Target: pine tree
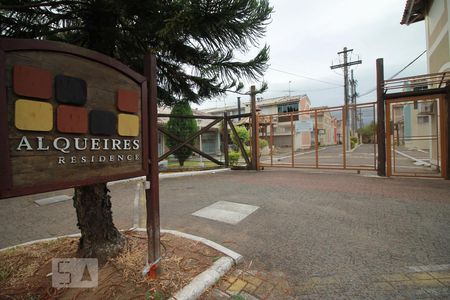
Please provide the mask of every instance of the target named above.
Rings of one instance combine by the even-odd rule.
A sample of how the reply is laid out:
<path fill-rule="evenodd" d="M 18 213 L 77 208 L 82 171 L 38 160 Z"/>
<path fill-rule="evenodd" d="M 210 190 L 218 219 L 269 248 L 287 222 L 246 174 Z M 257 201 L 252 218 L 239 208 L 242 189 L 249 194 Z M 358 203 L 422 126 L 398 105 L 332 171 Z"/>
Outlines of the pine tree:
<path fill-rule="evenodd" d="M 192 102 L 198 103 L 203 100 L 221 95 L 231 89 L 241 88 L 239 80 L 260 78 L 267 67 L 269 47 L 264 45 L 255 57 L 247 61 L 234 60 L 234 55 L 239 52 L 247 52 L 252 46 L 259 46 L 258 41 L 264 35 L 272 10 L 267 0 L 155 0 L 151 1 L 139 0 L 58 0 L 54 1 L 36 0 L 3 0 L 0 6 L 0 32 L 2 36 L 28 38 L 38 38 L 61 41 L 95 50 L 116 58 L 141 73 L 144 53 L 153 52 L 157 55 L 158 81 L 158 96 L 161 102 L 167 105 L 173 105 L 179 99 L 188 99 Z"/>
<path fill-rule="evenodd" d="M 167 130 L 174 135 L 183 140 L 185 140 L 197 132 L 197 127 L 196 120 L 192 119 L 176 118 L 177 115 L 186 116 L 193 115 L 191 108 L 188 102 L 178 102 L 173 108 L 171 112 L 171 116 L 167 124 Z M 185 161 L 192 155 L 192 150 L 187 147 L 183 147 L 174 152 L 174 156 L 178 159 L 180 166 L 183 166 Z M 167 141 L 169 148 L 175 147 L 179 142 L 169 137 L 168 136 Z M 190 144 L 194 146 L 194 141 L 191 141 Z"/>
<path fill-rule="evenodd" d="M 264 35 L 272 10 L 267 0 L 100 0 L 2 0 L 0 6 L 0 35 L 10 37 L 44 39 L 65 42 L 94 50 L 116 58 L 142 74 L 143 57 L 146 53 L 153 52 L 157 58 L 158 97 L 161 104 L 173 105 L 181 99 L 187 99 L 195 103 L 224 94 L 228 90 L 242 88 L 241 80 L 252 80 L 260 78 L 267 67 L 269 48 L 265 44 L 254 58 L 247 61 L 234 60 L 234 55 L 239 52 L 246 53 L 253 47 L 259 47 L 258 41 Z M 74 203 L 82 236 L 80 240 L 80 255 L 98 257 L 103 260 L 118 253 L 123 248 L 124 240 L 113 224 L 110 198 L 105 184 L 75 188 Z"/>

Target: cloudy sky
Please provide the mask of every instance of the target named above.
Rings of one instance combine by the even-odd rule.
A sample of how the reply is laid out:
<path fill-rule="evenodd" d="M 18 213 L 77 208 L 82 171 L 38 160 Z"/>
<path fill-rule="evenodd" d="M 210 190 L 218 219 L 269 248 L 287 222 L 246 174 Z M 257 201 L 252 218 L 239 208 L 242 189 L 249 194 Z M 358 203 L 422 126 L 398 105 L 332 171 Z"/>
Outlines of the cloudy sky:
<path fill-rule="evenodd" d="M 422 53 L 426 49 L 425 32 L 425 23 L 421 22 L 408 26 L 400 24 L 406 0 L 319 0 L 315 1 L 297 0 L 270 0 L 274 10 L 271 23 L 267 26 L 267 35 L 261 40 L 261 44 L 267 43 L 270 47 L 270 65 L 264 77 L 270 88 L 261 96 L 266 99 L 288 95 L 290 89 L 291 95 L 308 94 L 313 106 L 331 106 L 344 104 L 343 70 L 330 70 L 330 65 L 342 63 L 342 58 L 337 53 L 345 47 L 353 50 L 351 60 L 362 59 L 362 64 L 353 67 L 355 78 L 358 82 L 357 91 L 363 95 L 375 87 L 375 62 L 377 58 L 384 58 L 385 78 L 391 77 Z M 397 77 L 426 73 L 426 54 L 425 54 Z M 231 93 L 225 97 L 204 102 L 200 108 L 217 107 L 235 104 L 237 95 Z M 376 94 L 373 92 L 359 98 L 358 103 L 375 101 Z M 241 97 L 245 102 L 248 97 Z M 247 54 L 255 54 L 256 50 Z"/>

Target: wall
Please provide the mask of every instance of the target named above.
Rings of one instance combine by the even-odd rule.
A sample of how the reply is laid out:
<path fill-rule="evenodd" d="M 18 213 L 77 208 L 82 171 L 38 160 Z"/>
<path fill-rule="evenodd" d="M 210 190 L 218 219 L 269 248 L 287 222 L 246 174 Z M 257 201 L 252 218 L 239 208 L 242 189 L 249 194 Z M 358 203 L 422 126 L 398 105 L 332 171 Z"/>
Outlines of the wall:
<path fill-rule="evenodd" d="M 450 26 L 449 22 L 450 18 L 450 0 L 435 0 L 430 2 L 425 20 L 427 37 L 427 47 L 428 73 L 437 73 L 439 72 L 450 71 Z"/>

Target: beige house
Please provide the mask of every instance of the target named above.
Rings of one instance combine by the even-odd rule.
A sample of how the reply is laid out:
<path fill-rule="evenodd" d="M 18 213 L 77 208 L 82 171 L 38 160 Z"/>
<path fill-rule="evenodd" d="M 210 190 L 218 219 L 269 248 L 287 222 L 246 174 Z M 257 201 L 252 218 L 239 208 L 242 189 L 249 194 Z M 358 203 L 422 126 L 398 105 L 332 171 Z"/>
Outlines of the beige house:
<path fill-rule="evenodd" d="M 425 25 L 427 53 L 427 66 L 429 74 L 448 72 L 450 71 L 450 0 L 407 0 L 401 22 L 401 24 L 409 25 L 420 21 L 424 21 Z M 404 135 L 406 137 L 410 136 L 414 137 L 438 135 L 438 120 L 439 108 L 436 101 L 432 100 L 423 100 L 403 105 L 403 113 L 404 111 L 402 123 Z M 430 155 L 430 160 L 433 165 L 437 165 L 437 156 L 439 145 L 436 141 L 432 141 L 416 139 L 409 139 L 405 138 L 405 146 L 409 148 L 414 148 L 428 151 Z M 425 84 L 423 88 L 432 88 L 432 87 Z M 404 90 L 408 90 L 407 86 Z"/>
<path fill-rule="evenodd" d="M 448 71 L 450 71 L 450 0 L 407 0 L 401 24 L 409 25 L 421 21 L 425 21 L 427 48 L 428 73 L 438 73 Z"/>
<path fill-rule="evenodd" d="M 264 120 L 269 120 L 272 115 L 272 124 L 274 129 L 273 136 L 273 145 L 276 147 L 292 147 L 292 139 L 294 143 L 294 150 L 306 149 L 310 149 L 312 144 L 313 128 L 313 121 L 309 112 L 311 103 L 307 95 L 298 95 L 294 96 L 288 96 L 266 99 L 259 98 L 256 103 L 257 109 L 260 115 L 265 117 Z M 237 114 L 238 111 L 237 106 L 228 106 L 221 108 L 216 108 L 201 110 L 211 115 L 222 116 L 225 110 L 228 114 Z M 241 113 L 251 113 L 250 101 L 242 104 Z M 291 124 L 291 117 L 290 112 L 293 113 Z M 305 113 L 300 113 L 305 110 Z M 235 121 L 238 122 L 237 118 Z"/>
<path fill-rule="evenodd" d="M 212 116 L 221 116 L 223 117 L 225 111 L 229 116 L 232 115 L 237 115 L 238 113 L 238 107 L 236 106 L 230 105 L 232 106 L 227 106 L 221 107 L 211 108 L 199 110 L 194 111 L 194 113 L 199 111 L 203 113 L 205 113 Z M 244 113 L 245 109 L 244 107 L 241 107 L 241 113 Z"/>
<path fill-rule="evenodd" d="M 332 116 L 331 112 L 327 110 L 320 110 L 323 109 L 327 109 L 327 107 L 312 108 L 314 109 L 318 109 L 317 116 L 318 141 L 320 146 L 334 145 L 338 144 L 338 123 L 336 117 Z M 311 111 L 311 118 L 314 122 L 315 113 Z"/>
<path fill-rule="evenodd" d="M 307 95 L 300 95 L 298 96 L 281 97 L 261 100 L 257 102 L 257 108 L 262 116 L 268 116 L 272 115 L 272 122 L 274 130 L 273 135 L 273 143 L 275 147 L 292 147 L 293 145 L 295 151 L 302 149 L 310 149 L 312 142 L 311 137 L 313 122 L 308 111 L 310 109 L 311 103 Z M 250 112 L 250 105 L 249 103 L 245 105 L 246 112 Z M 293 113 L 291 121 L 291 111 Z M 305 113 L 300 113 L 305 110 Z"/>

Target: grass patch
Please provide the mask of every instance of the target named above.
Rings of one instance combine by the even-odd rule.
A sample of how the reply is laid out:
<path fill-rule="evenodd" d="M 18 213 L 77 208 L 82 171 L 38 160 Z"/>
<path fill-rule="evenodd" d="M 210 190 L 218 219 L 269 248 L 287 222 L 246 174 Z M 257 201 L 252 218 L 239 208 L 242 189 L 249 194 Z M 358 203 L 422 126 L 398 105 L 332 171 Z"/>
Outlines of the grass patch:
<path fill-rule="evenodd" d="M 197 161 L 185 161 L 183 167 L 180 167 L 178 161 L 169 161 L 168 164 L 168 168 L 184 168 L 200 167 L 200 163 Z M 204 167 L 206 168 L 211 167 L 215 167 L 220 166 L 210 161 L 203 161 Z"/>

